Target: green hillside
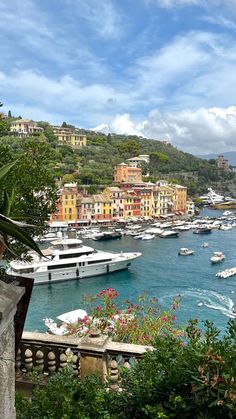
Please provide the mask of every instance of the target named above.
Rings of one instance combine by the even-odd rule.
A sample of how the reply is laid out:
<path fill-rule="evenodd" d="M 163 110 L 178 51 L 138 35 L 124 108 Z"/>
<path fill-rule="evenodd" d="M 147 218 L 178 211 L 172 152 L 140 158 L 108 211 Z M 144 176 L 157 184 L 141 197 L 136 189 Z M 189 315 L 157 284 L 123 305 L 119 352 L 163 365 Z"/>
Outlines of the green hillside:
<path fill-rule="evenodd" d="M 114 166 L 140 154 L 150 154 L 150 164 L 143 163 L 141 167 L 144 176 L 149 172 L 149 177 L 144 179 L 154 181 L 161 179 L 166 179 L 171 181 L 180 183 L 188 187 L 189 195 L 198 195 L 204 193 L 208 186 L 215 187 L 218 192 L 232 192 L 231 186 L 235 184 L 236 175 L 231 172 L 225 173 L 216 168 L 214 160 L 205 160 L 179 150 L 171 145 L 158 141 L 135 136 L 116 135 L 97 133 L 80 129 L 81 133 L 85 133 L 87 137 L 87 147 L 79 149 L 74 149 L 67 145 L 59 146 L 50 125 L 46 122 L 41 121 L 37 123 L 44 128 L 44 133 L 40 135 L 35 133 L 32 138 L 37 142 L 46 143 L 51 151 L 48 156 L 48 167 L 56 178 L 65 182 L 74 181 L 81 185 L 90 185 L 89 192 L 94 193 L 98 190 L 98 185 L 107 185 L 113 183 Z M 0 127 L 0 149 L 6 149 L 13 154 L 18 152 L 24 143 L 28 141 L 26 138 L 20 138 L 9 136 L 9 128 L 11 119 L 2 122 L 2 127 Z"/>
<path fill-rule="evenodd" d="M 164 178 L 181 183 L 189 188 L 190 194 L 196 194 L 205 192 L 207 187 L 215 185 L 219 189 L 223 191 L 228 189 L 228 185 L 236 176 L 232 173 L 225 173 L 217 169 L 214 162 L 210 162 L 181 151 L 169 144 L 165 144 L 159 141 L 141 138 L 136 136 L 113 135 L 108 135 L 86 131 L 82 131 L 87 134 L 88 142 L 88 146 L 76 152 L 81 162 L 80 174 L 86 184 L 86 176 L 89 175 L 92 183 L 97 183 L 98 178 L 100 183 L 111 183 L 113 178 L 113 169 L 115 165 L 139 154 L 150 154 L 150 165 L 143 165 L 144 173 L 149 171 L 150 180 L 156 180 Z"/>

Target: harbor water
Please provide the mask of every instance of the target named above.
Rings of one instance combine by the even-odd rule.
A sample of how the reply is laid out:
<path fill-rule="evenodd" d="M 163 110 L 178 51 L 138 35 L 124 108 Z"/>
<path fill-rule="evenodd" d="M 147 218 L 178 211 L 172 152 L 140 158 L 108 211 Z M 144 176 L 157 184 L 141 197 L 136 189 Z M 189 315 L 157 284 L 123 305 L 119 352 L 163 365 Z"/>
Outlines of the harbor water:
<path fill-rule="evenodd" d="M 152 240 L 136 240 L 131 236 L 124 236 L 119 240 L 101 242 L 84 239 L 84 243 L 101 250 L 118 252 L 127 251 L 142 252 L 142 256 L 133 261 L 128 270 L 100 276 L 46 285 L 34 286 L 24 330 L 33 331 L 46 331 L 43 319 L 47 317 L 55 318 L 65 312 L 80 308 L 86 308 L 83 304 L 83 295 L 95 295 L 103 289 L 111 287 L 119 291 L 118 304 L 127 299 L 136 304 L 138 297 L 146 291 L 149 297 L 157 297 L 163 309 L 169 308 L 175 296 L 181 296 L 181 303 L 176 313 L 178 324 L 182 325 L 187 323 L 188 319 L 195 318 L 214 321 L 215 325 L 223 332 L 229 319 L 233 317 L 232 310 L 236 302 L 236 276 L 226 279 L 217 278 L 216 273 L 222 270 L 236 266 L 236 226 L 227 231 L 214 230 L 209 235 L 193 234 L 192 230 L 181 232 L 177 238 L 164 238 L 156 237 Z M 227 256 L 221 264 L 211 264 L 210 259 L 214 251 L 221 251 Z M 189 256 L 179 256 L 178 251 L 183 247 L 194 250 L 194 254 Z M 204 210 L 201 216 L 206 215 L 215 216 L 222 215 L 222 211 Z M 205 248 L 200 246 L 206 240 L 210 245 Z"/>

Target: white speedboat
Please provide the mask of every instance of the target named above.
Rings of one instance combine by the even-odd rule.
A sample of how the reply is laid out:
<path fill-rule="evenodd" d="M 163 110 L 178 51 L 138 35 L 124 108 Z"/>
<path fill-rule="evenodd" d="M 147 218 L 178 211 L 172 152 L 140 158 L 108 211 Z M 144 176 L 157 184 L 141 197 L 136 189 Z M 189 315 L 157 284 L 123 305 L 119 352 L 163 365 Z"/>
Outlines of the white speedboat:
<path fill-rule="evenodd" d="M 203 242 L 201 245 L 202 248 L 207 248 L 209 245 L 209 243 L 207 242 Z"/>
<path fill-rule="evenodd" d="M 220 230 L 227 231 L 232 229 L 232 225 L 228 224 L 223 224 L 220 226 Z"/>
<path fill-rule="evenodd" d="M 217 251 L 218 252 L 214 252 L 213 256 L 210 259 L 212 263 L 217 263 L 221 262 L 225 259 L 225 255 L 221 252 Z"/>
<path fill-rule="evenodd" d="M 77 309 L 72 311 L 64 313 L 58 316 L 57 318 L 60 322 L 58 323 L 54 321 L 54 320 L 50 318 L 46 318 L 44 319 L 44 323 L 47 328 L 49 334 L 50 333 L 56 335 L 60 335 L 60 336 L 68 334 L 68 330 L 69 331 L 67 326 L 70 324 L 78 323 L 79 320 L 82 320 L 89 315 L 87 313 L 85 310 L 81 309 Z"/>
<path fill-rule="evenodd" d="M 194 254 L 194 251 L 190 249 L 186 248 L 181 248 L 178 253 L 178 255 L 185 256 L 191 255 Z"/>
<path fill-rule="evenodd" d="M 78 279 L 105 274 L 128 268 L 133 260 L 142 255 L 140 252 L 118 253 L 107 252 L 95 250 L 94 248 L 82 245 L 82 241 L 77 239 L 60 239 L 52 242 L 52 247 L 41 251 L 45 256 L 41 258 L 35 253 L 31 251 L 30 255 L 32 259 L 30 262 L 14 260 L 10 262 L 7 270 L 7 274 L 35 278 L 34 285 L 43 284 L 74 279 Z"/>
<path fill-rule="evenodd" d="M 178 237 L 179 233 L 177 231 L 171 230 L 164 230 L 160 235 L 161 238 L 171 238 Z"/>
<path fill-rule="evenodd" d="M 154 239 L 155 235 L 154 234 L 146 233 L 145 233 L 142 238 L 142 240 L 149 240 Z"/>

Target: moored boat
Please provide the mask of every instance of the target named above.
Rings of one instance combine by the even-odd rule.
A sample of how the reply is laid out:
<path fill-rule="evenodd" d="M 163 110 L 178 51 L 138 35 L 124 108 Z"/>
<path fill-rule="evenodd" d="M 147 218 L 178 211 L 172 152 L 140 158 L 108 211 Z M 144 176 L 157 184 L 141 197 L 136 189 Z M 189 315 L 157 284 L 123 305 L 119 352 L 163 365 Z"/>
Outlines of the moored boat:
<path fill-rule="evenodd" d="M 212 229 L 209 227 L 200 227 L 193 231 L 194 234 L 207 234 L 211 233 Z"/>
<path fill-rule="evenodd" d="M 178 255 L 185 256 L 191 255 L 194 254 L 194 250 L 193 250 L 186 248 L 181 248 L 178 253 Z"/>
<path fill-rule="evenodd" d="M 164 230 L 160 235 L 161 238 L 173 238 L 178 237 L 179 233 L 177 231 L 171 230 Z"/>
<path fill-rule="evenodd" d="M 102 232 L 95 235 L 94 234 L 93 240 L 98 241 L 102 241 L 111 240 L 120 239 L 122 236 L 121 232 L 117 232 L 113 231 L 115 232 Z"/>
<path fill-rule="evenodd" d="M 230 268 L 223 270 L 225 271 L 221 271 L 216 274 L 217 277 L 224 279 L 231 277 L 236 275 L 236 267 L 232 267 L 234 268 Z"/>
<path fill-rule="evenodd" d="M 34 278 L 34 285 L 43 284 L 74 279 L 78 279 L 105 274 L 128 268 L 133 260 L 142 255 L 140 252 L 131 252 L 127 253 L 123 252 L 118 253 L 99 251 L 87 246 L 83 245 L 81 240 L 75 239 L 62 239 L 52 242 L 52 247 L 41 251 L 45 256 L 41 258 L 34 252 L 30 253 L 32 260 L 23 262 L 16 260 L 10 262 L 7 271 L 8 275 L 15 275 Z"/>
<path fill-rule="evenodd" d="M 210 259 L 211 261 L 211 263 L 217 263 L 221 262 L 225 259 L 225 255 L 222 252 L 216 251 Z"/>

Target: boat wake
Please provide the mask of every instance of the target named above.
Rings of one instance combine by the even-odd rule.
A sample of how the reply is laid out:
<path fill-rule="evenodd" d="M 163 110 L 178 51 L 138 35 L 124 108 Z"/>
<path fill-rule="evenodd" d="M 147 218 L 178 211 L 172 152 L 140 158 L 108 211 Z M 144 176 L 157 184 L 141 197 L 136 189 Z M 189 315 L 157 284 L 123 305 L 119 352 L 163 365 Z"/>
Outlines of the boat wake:
<path fill-rule="evenodd" d="M 189 295 L 187 296 L 195 297 L 198 302 L 199 307 L 204 306 L 211 309 L 220 311 L 222 314 L 226 316 L 231 318 L 235 318 L 236 314 L 233 310 L 234 306 L 234 303 L 230 297 L 220 294 L 214 291 L 197 289 L 191 289 L 183 292 L 182 295 L 183 297 Z"/>
<path fill-rule="evenodd" d="M 201 289 L 186 289 L 181 292 L 180 297 L 181 297 L 183 306 L 185 305 L 187 299 L 190 298 L 191 300 L 191 307 L 192 305 L 192 300 L 196 300 L 196 304 L 199 308 L 206 307 L 210 309 L 220 311 L 224 315 L 231 318 L 236 318 L 236 313 L 234 310 L 235 306 L 233 300 L 229 297 L 218 293 L 214 291 Z M 167 296 L 160 298 L 161 302 L 167 299 Z M 175 296 L 173 294 L 172 298 Z"/>

